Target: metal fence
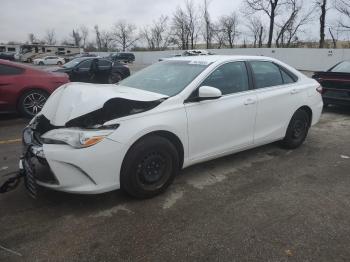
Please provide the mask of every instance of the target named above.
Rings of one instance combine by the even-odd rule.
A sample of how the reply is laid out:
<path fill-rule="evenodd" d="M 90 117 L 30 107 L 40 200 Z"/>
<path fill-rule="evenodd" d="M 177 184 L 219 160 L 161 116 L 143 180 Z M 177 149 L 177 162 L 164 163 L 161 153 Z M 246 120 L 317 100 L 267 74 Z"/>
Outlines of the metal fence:
<path fill-rule="evenodd" d="M 233 49 L 214 49 L 209 51 L 215 54 L 222 55 L 251 55 L 272 57 L 280 60 L 294 67 L 299 70 L 312 71 L 317 71 L 326 70 L 337 63 L 344 60 L 350 60 L 350 49 L 319 49 L 297 48 L 245 48 L 237 48 Z M 135 63 L 137 65 L 149 65 L 155 63 L 161 58 L 171 57 L 177 54 L 180 54 L 184 51 L 178 50 L 171 50 L 167 51 L 156 51 L 134 52 L 136 58 Z M 95 53 L 101 56 L 107 56 L 109 53 Z"/>

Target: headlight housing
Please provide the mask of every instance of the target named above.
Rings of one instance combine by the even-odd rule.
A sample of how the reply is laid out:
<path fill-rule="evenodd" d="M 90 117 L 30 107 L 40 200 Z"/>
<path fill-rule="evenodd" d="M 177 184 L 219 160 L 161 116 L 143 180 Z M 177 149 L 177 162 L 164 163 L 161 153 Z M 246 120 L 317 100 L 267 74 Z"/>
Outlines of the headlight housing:
<path fill-rule="evenodd" d="M 84 148 L 92 146 L 100 142 L 112 133 L 114 132 L 114 129 L 92 130 L 86 130 L 70 128 L 65 129 L 56 129 L 49 131 L 41 136 L 44 143 L 51 144 L 67 144 L 75 148 Z"/>

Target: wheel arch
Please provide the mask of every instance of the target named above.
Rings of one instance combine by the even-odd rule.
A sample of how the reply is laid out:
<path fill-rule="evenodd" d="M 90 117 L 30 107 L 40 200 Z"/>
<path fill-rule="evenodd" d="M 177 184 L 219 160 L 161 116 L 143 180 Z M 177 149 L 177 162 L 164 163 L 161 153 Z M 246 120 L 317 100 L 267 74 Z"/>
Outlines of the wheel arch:
<path fill-rule="evenodd" d="M 305 105 L 299 108 L 294 112 L 296 112 L 300 110 L 304 111 L 308 114 L 309 118 L 309 126 L 311 126 L 313 115 L 312 109 L 309 106 Z"/>
<path fill-rule="evenodd" d="M 181 169 L 183 165 L 184 161 L 184 146 L 181 140 L 177 135 L 172 132 L 164 130 L 156 130 L 158 131 L 153 131 L 143 135 L 134 142 L 128 149 L 126 153 L 122 162 L 122 166 L 123 165 L 126 157 L 130 150 L 135 144 L 149 136 L 160 136 L 170 141 L 175 147 L 178 153 L 179 159 L 179 169 Z"/>

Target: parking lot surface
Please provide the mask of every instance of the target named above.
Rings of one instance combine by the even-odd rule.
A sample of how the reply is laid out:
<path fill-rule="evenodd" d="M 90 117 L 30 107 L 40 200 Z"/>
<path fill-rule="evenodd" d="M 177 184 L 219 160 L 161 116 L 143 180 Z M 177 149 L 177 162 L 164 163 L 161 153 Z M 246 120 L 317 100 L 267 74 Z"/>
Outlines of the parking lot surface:
<path fill-rule="evenodd" d="M 342 108 L 332 108 L 325 111 L 319 124 L 312 128 L 305 144 L 297 150 L 289 151 L 282 149 L 276 143 L 191 167 L 182 171 L 165 194 L 149 200 L 135 200 L 118 191 L 96 196 L 79 196 L 43 190 L 37 200 L 33 200 L 26 194 L 23 184 L 16 190 L 0 196 L 0 261 L 215 261 L 347 261 L 350 256 L 350 110 Z M 0 181 L 5 180 L 7 172 L 16 171 L 21 150 L 20 137 L 22 129 L 27 121 L 10 115 L 0 115 Z"/>

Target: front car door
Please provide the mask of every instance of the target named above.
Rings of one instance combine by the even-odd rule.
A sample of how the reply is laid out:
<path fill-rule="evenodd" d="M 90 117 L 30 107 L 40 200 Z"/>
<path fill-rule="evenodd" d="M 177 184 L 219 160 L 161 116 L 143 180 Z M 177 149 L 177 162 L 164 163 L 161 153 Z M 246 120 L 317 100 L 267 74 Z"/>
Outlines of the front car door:
<path fill-rule="evenodd" d="M 285 136 L 286 129 L 290 121 L 292 116 L 297 109 L 303 99 L 303 95 L 302 92 L 305 91 L 307 87 L 305 88 L 298 86 L 296 76 L 288 70 L 270 61 L 250 61 L 249 64 L 251 67 L 257 93 L 258 101 L 254 139 L 254 144 L 262 144 L 278 140 Z"/>
<path fill-rule="evenodd" d="M 92 62 L 93 59 L 88 59 L 81 62 L 76 66 L 73 68 L 72 73 L 72 77 L 71 81 L 80 82 L 91 82 L 91 78 L 90 69 Z"/>
<path fill-rule="evenodd" d="M 108 60 L 104 59 L 99 59 L 98 62 L 98 70 L 96 73 L 96 82 L 99 83 L 108 83 L 111 72 L 112 66 L 112 62 Z"/>
<path fill-rule="evenodd" d="M 242 61 L 236 61 L 223 64 L 215 69 L 204 81 L 200 86 L 211 86 L 220 89 L 222 93 L 222 97 L 218 99 L 198 102 L 194 99 L 198 93 L 198 87 L 185 104 L 188 121 L 189 149 L 189 155 L 192 163 L 233 152 L 252 145 L 255 120 L 257 98 L 254 90 L 251 89 L 251 82 L 248 73 L 246 63 Z"/>

